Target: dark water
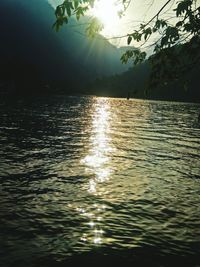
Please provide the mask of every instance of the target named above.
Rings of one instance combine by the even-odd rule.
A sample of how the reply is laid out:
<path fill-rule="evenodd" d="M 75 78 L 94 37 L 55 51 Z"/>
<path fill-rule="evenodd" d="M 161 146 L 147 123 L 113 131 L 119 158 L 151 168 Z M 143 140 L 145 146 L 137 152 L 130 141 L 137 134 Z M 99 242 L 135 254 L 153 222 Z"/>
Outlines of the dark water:
<path fill-rule="evenodd" d="M 2 267 L 13 266 L 46 266 L 81 266 L 85 264 L 93 266 L 110 266 L 117 263 L 124 266 L 186 266 L 200 266 L 200 125 L 197 121 L 200 105 L 196 104 L 147 101 L 84 97 L 54 97 L 47 99 L 35 99 L 0 105 L 0 263 Z"/>

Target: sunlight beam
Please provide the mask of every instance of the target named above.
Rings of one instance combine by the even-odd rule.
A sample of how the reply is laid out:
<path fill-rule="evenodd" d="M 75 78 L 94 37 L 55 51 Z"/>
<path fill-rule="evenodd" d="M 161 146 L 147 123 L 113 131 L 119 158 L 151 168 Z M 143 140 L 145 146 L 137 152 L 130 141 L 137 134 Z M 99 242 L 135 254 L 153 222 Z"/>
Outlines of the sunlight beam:
<path fill-rule="evenodd" d="M 119 14 L 123 9 L 123 4 L 118 1 L 114 0 L 97 0 L 94 5 L 94 6 L 91 10 L 91 15 L 97 18 L 103 23 L 104 27 L 103 33 L 104 32 L 108 35 L 114 35 L 116 31 L 117 25 L 118 25 L 120 21 L 120 17 Z"/>

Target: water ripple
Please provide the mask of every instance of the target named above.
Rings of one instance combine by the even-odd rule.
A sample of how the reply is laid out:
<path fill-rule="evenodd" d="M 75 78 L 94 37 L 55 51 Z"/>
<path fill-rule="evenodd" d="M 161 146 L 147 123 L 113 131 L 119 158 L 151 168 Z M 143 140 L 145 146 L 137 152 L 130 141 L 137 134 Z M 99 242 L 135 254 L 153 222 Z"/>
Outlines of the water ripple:
<path fill-rule="evenodd" d="M 174 266 L 171 256 L 180 260 L 183 266 L 199 266 L 198 257 L 200 250 L 200 155 L 200 126 L 194 119 L 200 108 L 198 104 L 178 103 L 86 97 L 58 97 L 46 99 L 26 100 L 1 106 L 0 145 L 0 236 L 2 243 L 1 261 L 4 267 L 15 266 L 64 266 L 58 262 L 71 263 L 73 267 L 77 258 L 82 263 L 99 251 L 95 256 L 100 263 L 105 256 L 108 261 L 122 257 L 124 264 L 145 262 L 145 266 Z"/>

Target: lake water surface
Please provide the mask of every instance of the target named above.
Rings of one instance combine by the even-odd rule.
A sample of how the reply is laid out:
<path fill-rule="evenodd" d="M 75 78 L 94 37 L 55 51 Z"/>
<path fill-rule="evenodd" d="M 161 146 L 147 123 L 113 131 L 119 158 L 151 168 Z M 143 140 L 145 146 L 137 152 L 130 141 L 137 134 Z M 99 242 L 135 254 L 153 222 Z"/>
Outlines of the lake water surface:
<path fill-rule="evenodd" d="M 135 100 L 89 97 L 67 97 L 60 96 L 20 101 L 0 105 L 0 267 L 17 266 L 21 267 L 38 266 L 71 266 L 89 264 L 96 266 L 105 266 L 116 263 L 125 266 L 200 266 L 200 124 L 197 119 L 200 108 L 198 104 Z"/>

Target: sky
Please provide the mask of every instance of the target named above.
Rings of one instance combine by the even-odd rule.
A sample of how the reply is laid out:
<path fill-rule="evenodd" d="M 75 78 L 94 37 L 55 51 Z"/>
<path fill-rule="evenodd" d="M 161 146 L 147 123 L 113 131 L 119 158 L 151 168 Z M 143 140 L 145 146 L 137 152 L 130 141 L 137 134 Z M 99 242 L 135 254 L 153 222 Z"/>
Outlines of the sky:
<path fill-rule="evenodd" d="M 127 41 L 126 38 L 111 38 L 113 37 L 119 37 L 125 35 L 135 29 L 138 25 L 144 21 L 148 21 L 151 17 L 155 15 L 162 6 L 165 1 L 161 0 L 132 0 L 130 5 L 126 11 L 124 16 L 120 19 L 116 14 L 118 10 L 117 9 L 113 11 L 112 4 L 115 0 L 97 0 L 96 10 L 97 16 L 99 12 L 103 17 L 105 21 L 104 30 L 100 33 L 111 40 L 111 42 L 117 46 L 125 46 Z M 63 2 L 62 0 L 48 0 L 49 3 L 54 7 Z M 103 8 L 102 12 L 98 10 L 103 6 L 100 3 L 98 6 L 98 1 L 103 3 L 104 7 L 106 4 L 107 9 Z M 171 11 L 172 5 L 170 4 L 165 10 L 166 12 L 170 8 Z M 115 16 L 114 20 L 110 19 L 114 16 Z"/>
<path fill-rule="evenodd" d="M 111 75 L 126 71 L 131 65 L 133 61 L 129 60 L 129 65 L 121 64 L 120 60 L 121 54 L 128 50 L 127 47 L 118 49 L 110 44 L 100 36 L 92 40 L 88 39 L 84 33 L 85 27 L 77 26 L 75 19 L 72 19 L 68 25 L 63 25 L 63 29 L 57 34 L 52 28 L 55 18 L 53 10 L 47 2 L 50 1 L 54 7 L 59 4 L 59 0 L 34 0 L 29 1 L 25 0 L 0 0 L 1 12 L 0 21 L 0 25 L 4 25 L 1 32 L 1 57 L 6 65 L 10 61 L 13 65 L 13 75 L 19 73 L 23 74 L 27 64 L 33 64 L 34 70 L 38 77 L 38 80 L 56 81 L 63 80 L 58 86 L 65 86 L 69 79 L 74 89 L 74 77 L 82 77 L 76 81 L 78 85 L 84 81 L 105 75 Z M 131 4 L 126 14 L 119 23 L 119 27 L 113 24 L 113 28 L 117 31 L 115 36 L 125 35 L 133 30 L 134 26 L 140 24 L 144 19 L 148 20 L 152 16 L 154 16 L 166 0 L 161 1 L 157 0 L 132 0 Z M 113 39 L 116 45 L 122 40 L 124 41 L 124 46 L 127 45 L 126 38 L 122 39 Z M 22 9 L 14 8 L 10 9 L 12 4 L 16 8 L 20 2 Z M 18 66 L 20 64 L 24 66 L 22 72 Z M 111 33 L 105 31 L 104 35 L 111 34 Z M 10 72 L 9 65 L 6 74 Z M 105 15 L 109 18 L 110 12 Z M 77 29 L 80 34 L 75 34 Z M 13 18 L 8 20 L 9 15 Z M 106 2 L 111 0 L 100 0 Z"/>

